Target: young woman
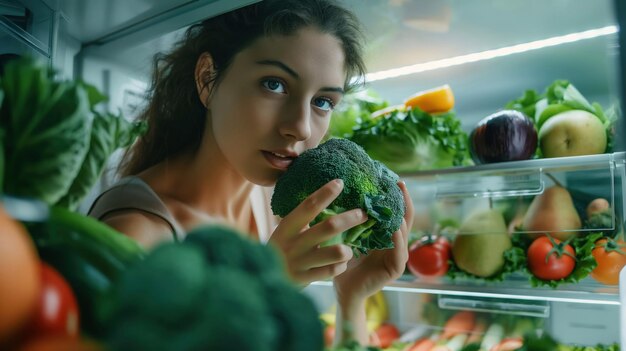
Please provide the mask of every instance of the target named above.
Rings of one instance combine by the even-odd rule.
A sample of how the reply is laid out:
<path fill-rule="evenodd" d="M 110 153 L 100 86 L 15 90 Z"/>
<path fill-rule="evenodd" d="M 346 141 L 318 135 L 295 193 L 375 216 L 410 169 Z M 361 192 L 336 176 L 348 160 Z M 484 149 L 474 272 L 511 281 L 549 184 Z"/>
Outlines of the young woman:
<path fill-rule="evenodd" d="M 226 223 L 278 248 L 282 252 L 290 275 L 299 284 L 333 277 L 340 309 L 339 321 L 351 323 L 352 328 L 339 328 L 341 337 L 366 342 L 364 300 L 403 272 L 407 256 L 407 237 L 412 211 L 410 207 L 400 230 L 394 234 L 395 249 L 374 252 L 356 261 L 349 247 L 342 245 L 319 248 L 320 243 L 366 220 L 366 215 L 360 210 L 347 211 L 309 228 L 308 223 L 338 196 L 344 186 L 340 180 L 332 181 L 322 187 L 279 223 L 275 223 L 269 208 L 269 188 L 300 153 L 319 144 L 328 127 L 332 111 L 351 88 L 351 77 L 364 75 L 358 22 L 352 14 L 328 0 L 267 0 L 202 22 L 191 27 L 172 52 L 157 59 L 149 104 L 141 117 L 149 123 L 149 131 L 124 157 L 121 181 L 98 198 L 89 213 L 149 247 L 163 241 L 181 237 L 185 232 L 203 223 Z M 409 207 L 411 202 L 403 184 L 399 184 Z"/>

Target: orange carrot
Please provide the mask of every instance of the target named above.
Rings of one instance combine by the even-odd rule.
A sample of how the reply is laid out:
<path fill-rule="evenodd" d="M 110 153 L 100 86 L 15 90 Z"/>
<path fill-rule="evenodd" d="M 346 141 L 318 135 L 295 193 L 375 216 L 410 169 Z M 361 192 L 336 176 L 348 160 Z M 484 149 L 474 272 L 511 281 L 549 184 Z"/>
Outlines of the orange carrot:
<path fill-rule="evenodd" d="M 473 330 L 475 325 L 476 319 L 475 313 L 471 311 L 462 311 L 457 313 L 447 320 L 443 327 L 443 331 L 441 337 L 443 339 L 447 339 L 452 337 L 460 333 L 469 333 Z"/>

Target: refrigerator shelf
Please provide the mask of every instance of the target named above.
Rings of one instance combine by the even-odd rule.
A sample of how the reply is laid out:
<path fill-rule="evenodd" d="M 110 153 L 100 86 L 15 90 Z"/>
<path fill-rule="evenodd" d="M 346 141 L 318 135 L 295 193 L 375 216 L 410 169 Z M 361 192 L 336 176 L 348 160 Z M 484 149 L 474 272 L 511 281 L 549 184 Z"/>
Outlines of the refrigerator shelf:
<path fill-rule="evenodd" d="M 414 172 L 400 173 L 401 178 L 435 178 L 443 176 L 457 174 L 472 175 L 478 173 L 499 174 L 504 175 L 513 173 L 517 171 L 524 172 L 540 170 L 544 172 L 559 172 L 571 170 L 579 170 L 603 168 L 611 164 L 622 164 L 626 163 L 626 152 L 615 152 L 602 154 L 565 157 L 535 159 L 520 161 L 503 162 L 461 167 Z"/>
<path fill-rule="evenodd" d="M 384 291 L 452 296 L 490 298 L 512 300 L 560 302 L 571 303 L 605 305 L 620 305 L 619 287 L 607 286 L 594 282 L 590 277 L 579 284 L 562 286 L 556 289 L 530 286 L 526 280 L 510 278 L 504 282 L 487 284 L 482 284 L 466 282 L 456 282 L 444 279 L 428 281 L 420 281 L 409 275 L 405 275 L 399 279 L 383 288 Z M 318 281 L 310 284 L 316 286 L 332 286 L 332 281 Z"/>

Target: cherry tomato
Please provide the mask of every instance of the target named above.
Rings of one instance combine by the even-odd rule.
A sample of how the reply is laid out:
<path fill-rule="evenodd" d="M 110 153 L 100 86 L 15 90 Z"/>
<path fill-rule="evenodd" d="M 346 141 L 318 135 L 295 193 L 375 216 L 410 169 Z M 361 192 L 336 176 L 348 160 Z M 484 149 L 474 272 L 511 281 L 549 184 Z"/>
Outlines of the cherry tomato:
<path fill-rule="evenodd" d="M 543 236 L 534 240 L 528 249 L 527 256 L 529 269 L 537 278 L 545 280 L 558 280 L 567 277 L 575 269 L 575 252 L 571 245 L 566 242 L 561 242 L 560 240 L 547 236 Z"/>
<path fill-rule="evenodd" d="M 70 286 L 60 273 L 46 263 L 41 262 L 41 288 L 35 310 L 28 328 L 28 334 L 33 336 L 42 335 L 56 335 L 65 337 L 76 338 L 79 334 L 79 312 L 76 298 Z"/>
<path fill-rule="evenodd" d="M 419 277 L 433 277 L 445 275 L 448 270 L 451 248 L 449 241 L 444 237 L 424 236 L 409 247 L 409 257 L 407 263 L 407 267 L 412 274 Z"/>
<path fill-rule="evenodd" d="M 619 282 L 619 275 L 621 270 L 626 264 L 626 244 L 623 240 L 601 239 L 595 243 L 595 247 L 592 252 L 593 257 L 596 259 L 597 265 L 595 269 L 591 272 L 591 276 L 596 280 L 604 284 L 611 285 L 617 285 Z"/>

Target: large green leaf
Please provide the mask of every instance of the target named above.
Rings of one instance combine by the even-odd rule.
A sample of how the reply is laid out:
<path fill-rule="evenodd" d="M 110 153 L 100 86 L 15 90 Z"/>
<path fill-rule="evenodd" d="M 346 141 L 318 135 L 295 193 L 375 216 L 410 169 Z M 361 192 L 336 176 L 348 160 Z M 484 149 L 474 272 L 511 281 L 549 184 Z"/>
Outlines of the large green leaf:
<path fill-rule="evenodd" d="M 15 195 L 38 198 L 52 205 L 65 195 L 81 167 L 89 146 L 93 116 L 90 110 L 88 94 L 80 84 L 70 81 L 56 81 L 53 77 L 53 72 L 46 66 L 27 59 L 23 59 L 9 62 L 2 81 L 5 98 L 1 110 L 3 116 L 1 122 L 6 134 L 4 139 L 5 155 L 5 162 L 3 192 Z"/>
<path fill-rule="evenodd" d="M 109 113 L 101 113 L 95 112 L 95 116 L 92 129 L 89 150 L 86 156 L 79 172 L 66 195 L 59 201 L 58 205 L 73 209 L 77 207 L 79 203 L 87 194 L 96 182 L 102 173 L 110 156 L 118 149 L 129 146 L 136 138 L 146 130 L 146 123 L 134 123 L 124 118 L 121 114 L 117 115 Z"/>

